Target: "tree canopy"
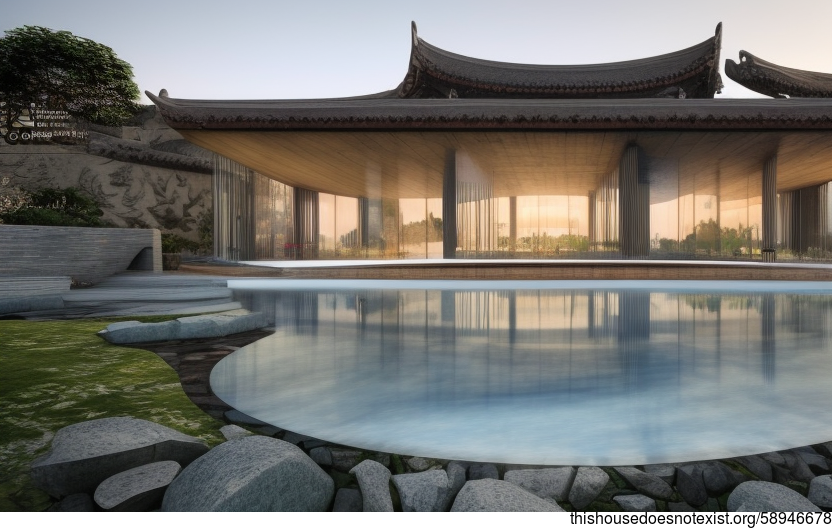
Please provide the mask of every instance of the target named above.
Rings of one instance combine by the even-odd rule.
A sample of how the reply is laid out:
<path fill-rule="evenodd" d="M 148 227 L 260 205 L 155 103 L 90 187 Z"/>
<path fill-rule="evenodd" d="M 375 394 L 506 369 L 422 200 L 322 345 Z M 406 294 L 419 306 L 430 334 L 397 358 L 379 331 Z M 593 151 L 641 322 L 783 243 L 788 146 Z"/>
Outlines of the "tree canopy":
<path fill-rule="evenodd" d="M 0 101 L 6 103 L 11 122 L 13 109 L 28 108 L 31 103 L 54 110 L 65 110 L 71 115 L 93 123 L 116 126 L 136 112 L 139 89 L 134 81 L 131 65 L 117 57 L 111 48 L 88 39 L 76 36 L 67 31 L 58 31 L 36 26 L 26 26 L 6 31 L 0 41 Z"/>
<path fill-rule="evenodd" d="M 29 193 L 23 191 L 23 196 L 14 204 L 0 196 L 0 224 L 23 225 L 94 227 L 102 227 L 106 225 L 102 220 L 103 212 L 97 202 L 92 198 L 78 189 L 72 187 L 65 189 L 57 189 L 45 188 Z"/>

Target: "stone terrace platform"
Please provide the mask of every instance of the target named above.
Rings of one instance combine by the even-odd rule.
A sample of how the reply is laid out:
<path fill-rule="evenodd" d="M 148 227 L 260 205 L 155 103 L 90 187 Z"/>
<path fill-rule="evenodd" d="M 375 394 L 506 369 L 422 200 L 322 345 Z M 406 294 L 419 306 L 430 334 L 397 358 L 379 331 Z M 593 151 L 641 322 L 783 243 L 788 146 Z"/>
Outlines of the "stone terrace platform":
<path fill-rule="evenodd" d="M 289 261 L 252 261 L 240 263 L 215 262 L 182 264 L 180 272 L 223 276 L 275 278 L 346 279 L 385 279 L 510 280 L 769 280 L 792 281 L 832 281 L 832 264 L 809 263 L 803 262 L 766 263 L 746 261 L 666 261 L 658 260 L 638 261 L 616 260 L 475 260 L 471 259 L 443 260 L 377 260 Z"/>

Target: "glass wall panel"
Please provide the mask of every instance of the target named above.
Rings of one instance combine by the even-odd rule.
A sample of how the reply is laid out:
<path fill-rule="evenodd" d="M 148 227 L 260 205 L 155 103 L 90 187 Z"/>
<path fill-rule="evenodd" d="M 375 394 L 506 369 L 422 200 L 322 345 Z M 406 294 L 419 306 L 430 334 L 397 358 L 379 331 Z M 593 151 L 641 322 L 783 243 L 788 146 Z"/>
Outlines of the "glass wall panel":
<path fill-rule="evenodd" d="M 216 156 L 214 181 L 216 256 L 233 260 L 296 258 L 442 258 L 444 229 L 452 229 L 456 236 L 445 249 L 459 258 L 623 258 L 684 259 L 762 259 L 763 222 L 776 232 L 777 259 L 832 259 L 832 212 L 829 183 L 832 178 L 832 133 L 763 132 L 603 131 L 575 132 L 455 132 L 314 132 L 282 135 L 287 144 L 276 147 L 276 158 L 285 159 L 268 178 L 230 160 Z M 763 170 L 769 189 L 776 188 L 778 204 L 763 216 Z M 444 210 L 443 193 L 453 202 Z M 446 224 L 442 215 L 456 213 Z M 296 142 L 304 148 L 289 149 Z"/>
<path fill-rule="evenodd" d="M 539 196 L 517 196 L 516 201 L 517 206 L 516 255 L 520 258 L 535 258 L 539 253 L 539 240 L 540 236 L 539 227 L 539 210 L 538 206 L 539 200 Z"/>
<path fill-rule="evenodd" d="M 667 158 L 650 158 L 649 163 L 650 211 L 650 233 L 651 237 L 650 246 L 651 255 L 661 258 L 670 258 L 679 252 L 680 228 L 680 198 L 679 165 L 677 159 Z"/>
<path fill-rule="evenodd" d="M 214 185 L 214 225 L 215 257 L 231 260 L 244 260 L 296 258 L 292 248 L 294 240 L 294 192 L 293 188 L 257 173 L 236 162 L 220 156 L 215 156 L 213 181 Z"/>
<path fill-rule="evenodd" d="M 336 215 L 335 204 L 336 196 L 331 194 L 319 193 L 319 225 L 318 250 L 320 258 L 329 259 L 335 258 L 336 239 L 335 232 Z"/>
<path fill-rule="evenodd" d="M 648 156 L 647 160 L 651 208 L 651 258 L 721 259 L 726 258 L 750 259 L 760 257 L 760 243 L 762 215 L 762 173 L 763 157 L 753 152 L 759 147 L 752 137 L 741 134 L 679 133 L 671 149 L 665 148 L 661 156 Z"/>
<path fill-rule="evenodd" d="M 400 245 L 402 224 L 399 206 L 399 200 L 385 199 L 381 201 L 382 203 L 382 226 L 381 249 L 380 257 L 387 259 L 398 259 L 404 257 Z"/>
<path fill-rule="evenodd" d="M 820 219 L 819 234 L 820 235 L 818 243 L 821 255 L 825 259 L 832 259 L 832 183 L 828 183 L 820 186 L 819 203 L 819 215 Z"/>
<path fill-rule="evenodd" d="M 255 204 L 255 254 L 253 258 L 258 260 L 265 259 L 272 260 L 286 258 L 293 242 L 293 188 L 271 179 L 254 173 L 255 192 L 254 196 Z"/>
<path fill-rule="evenodd" d="M 600 179 L 594 192 L 593 231 L 591 250 L 606 257 L 610 257 L 617 253 L 619 246 L 619 188 L 619 175 L 617 169 L 605 175 Z"/>
<path fill-rule="evenodd" d="M 683 177 L 693 178 L 695 191 L 694 200 L 694 227 L 693 238 L 688 243 L 688 247 L 693 246 L 694 258 L 704 258 L 708 259 L 717 257 L 720 245 L 720 228 L 718 216 L 719 206 L 718 194 L 720 175 L 717 159 L 696 159 L 689 156 L 682 167 Z M 707 150 L 713 149 L 721 140 L 721 134 L 714 137 L 704 136 L 703 141 L 704 145 L 700 148 Z"/>
<path fill-rule="evenodd" d="M 427 237 L 425 258 L 433 259 L 436 258 L 442 258 L 443 254 L 443 243 L 442 198 L 428 198 L 426 201 L 427 222 L 426 235 Z"/>
<path fill-rule="evenodd" d="M 830 188 L 832 182 L 778 193 L 778 252 L 784 260 L 832 260 L 832 226 L 830 226 Z"/>
<path fill-rule="evenodd" d="M 335 201 L 335 234 L 336 238 L 335 247 L 336 257 L 352 259 L 361 257 L 358 236 L 358 199 L 350 197 L 336 196 Z"/>
<path fill-rule="evenodd" d="M 401 221 L 401 252 L 405 258 L 427 258 L 428 249 L 427 242 L 431 228 L 427 219 L 427 201 L 424 199 L 400 199 L 399 206 Z"/>
<path fill-rule="evenodd" d="M 217 258 L 231 260 L 246 260 L 254 257 L 253 225 L 254 217 L 254 191 L 253 186 L 254 172 L 242 165 L 229 159 L 215 155 L 213 177 L 214 197 L 214 253 Z"/>
<path fill-rule="evenodd" d="M 497 250 L 497 227 L 499 223 L 498 212 L 494 198 L 491 171 L 485 161 L 475 159 L 466 151 L 458 151 L 455 156 L 456 168 L 457 231 L 457 256 L 464 258 L 485 258 L 494 256 Z"/>
<path fill-rule="evenodd" d="M 512 211 L 516 209 L 516 198 L 508 197 L 497 197 L 495 200 L 495 207 L 497 218 L 496 225 L 497 247 L 497 255 L 503 258 L 508 258 L 513 257 L 516 250 L 516 215 L 513 216 Z M 511 206 L 514 201 L 514 208 Z"/>

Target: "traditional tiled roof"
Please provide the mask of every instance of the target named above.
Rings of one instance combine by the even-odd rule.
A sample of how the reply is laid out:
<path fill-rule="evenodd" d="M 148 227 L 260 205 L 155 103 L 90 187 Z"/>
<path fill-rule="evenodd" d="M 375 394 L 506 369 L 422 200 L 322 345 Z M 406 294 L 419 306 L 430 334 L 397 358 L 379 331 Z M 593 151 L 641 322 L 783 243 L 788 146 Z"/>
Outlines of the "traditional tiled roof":
<path fill-rule="evenodd" d="M 500 63 L 459 56 L 432 46 L 418 37 L 414 24 L 410 68 L 405 80 L 396 90 L 353 98 L 296 100 L 251 100 L 225 101 L 172 99 L 164 89 L 158 96 L 147 94 L 171 127 L 184 130 L 504 130 L 537 129 L 541 130 L 664 129 L 684 130 L 705 129 L 832 129 L 832 99 L 713 99 L 713 93 L 721 86 L 717 69 L 722 25 L 718 25 L 714 36 L 700 44 L 671 54 L 633 61 L 586 66 L 541 66 Z M 731 60 L 726 63 L 730 73 L 737 68 Z M 751 65 L 755 59 L 749 54 L 743 64 Z"/>
<path fill-rule="evenodd" d="M 832 99 L 706 99 L 702 100 L 646 99 L 609 100 L 599 99 L 568 100 L 492 99 L 443 99 L 439 100 L 380 98 L 254 101 L 209 101 L 174 99 L 147 93 L 170 126 L 176 129 L 257 130 L 328 130 L 531 129 L 550 130 L 577 129 L 709 129 L 832 129 Z"/>
<path fill-rule="evenodd" d="M 429 44 L 418 37 L 415 22 L 412 26 L 412 46 L 408 74 L 395 93 L 401 98 L 441 98 L 445 97 L 476 98 L 641 98 L 648 97 L 711 98 L 722 86 L 718 70 L 721 39 L 721 23 L 717 27 L 714 36 L 697 45 L 665 55 L 622 62 L 586 65 L 535 65 L 495 62 L 458 55 Z"/>
<path fill-rule="evenodd" d="M 736 63 L 731 59 L 726 60 L 725 67 L 727 76 L 741 85 L 759 93 L 778 98 L 787 97 L 820 98 L 827 98 L 832 97 L 832 74 L 801 70 L 780 66 L 761 59 L 743 50 L 739 54 L 740 62 Z"/>

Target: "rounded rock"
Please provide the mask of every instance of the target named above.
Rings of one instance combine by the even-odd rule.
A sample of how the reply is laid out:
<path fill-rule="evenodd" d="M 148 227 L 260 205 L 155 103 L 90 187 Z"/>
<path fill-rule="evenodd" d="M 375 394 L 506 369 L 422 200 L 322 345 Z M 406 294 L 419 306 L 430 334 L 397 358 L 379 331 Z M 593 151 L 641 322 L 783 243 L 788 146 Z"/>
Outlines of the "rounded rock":
<path fill-rule="evenodd" d="M 93 497 L 96 504 L 105 511 L 146 511 L 157 508 L 161 501 L 167 488 L 181 470 L 180 464 L 174 461 L 163 461 L 149 464 L 128 470 L 112 476 L 102 482 L 97 488 Z"/>
<path fill-rule="evenodd" d="M 162 511 L 325 511 L 331 503 L 334 493 L 334 481 L 297 446 L 277 439 L 261 436 L 251 436 L 222 443 L 192 463 L 175 479 L 166 492 L 162 506 Z"/>
<path fill-rule="evenodd" d="M 543 499 L 513 484 L 503 481 L 491 479 L 480 479 L 467 482 L 457 496 L 450 512 L 538 512 L 565 511 L 556 504 Z"/>
<path fill-rule="evenodd" d="M 575 478 L 568 496 L 568 500 L 576 510 L 582 510 L 594 501 L 601 493 L 606 486 L 610 479 L 609 475 L 602 469 L 598 467 L 578 467 Z"/>
<path fill-rule="evenodd" d="M 809 483 L 808 500 L 820 507 L 826 509 L 832 509 L 832 475 L 823 475 L 815 478 Z"/>
<path fill-rule="evenodd" d="M 808 499 L 794 490 L 780 484 L 758 481 L 750 481 L 739 484 L 728 497 L 727 508 L 729 512 L 744 511 L 791 512 L 820 512 L 821 510 Z"/>
<path fill-rule="evenodd" d="M 56 498 L 76 493 L 93 493 L 99 484 L 109 477 L 126 470 L 154 462 L 172 459 L 184 467 L 208 451 L 208 447 L 200 440 L 159 424 L 130 417 L 114 417 L 81 422 L 60 429 L 54 437 L 50 451 L 32 463 L 31 473 L 34 484 Z"/>

